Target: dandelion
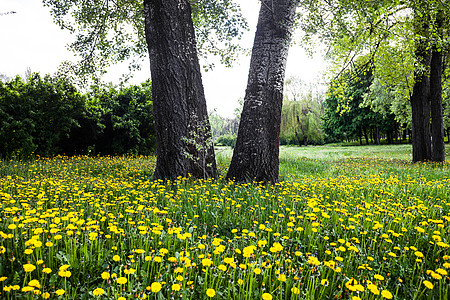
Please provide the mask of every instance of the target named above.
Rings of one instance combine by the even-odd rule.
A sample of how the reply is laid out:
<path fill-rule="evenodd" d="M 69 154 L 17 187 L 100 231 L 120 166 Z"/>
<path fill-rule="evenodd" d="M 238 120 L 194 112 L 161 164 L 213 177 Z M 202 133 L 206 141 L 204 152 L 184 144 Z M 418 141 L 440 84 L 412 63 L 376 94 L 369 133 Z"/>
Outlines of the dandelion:
<path fill-rule="evenodd" d="M 272 300 L 273 298 L 273 296 L 269 293 L 263 293 L 262 296 L 262 300 Z"/>
<path fill-rule="evenodd" d="M 326 279 L 322 279 L 321 281 L 321 285 L 326 286 L 330 285 L 329 284 L 329 281 Z"/>
<path fill-rule="evenodd" d="M 206 295 L 211 298 L 215 296 L 216 294 L 215 290 L 211 288 L 209 288 L 208 290 L 207 288 Z"/>
<path fill-rule="evenodd" d="M 447 271 L 441 268 L 439 268 L 436 270 L 436 274 L 437 273 L 441 275 L 446 276 L 448 274 Z"/>
<path fill-rule="evenodd" d="M 292 289 L 291 287 L 291 292 L 294 294 L 298 295 L 300 292 L 300 291 L 297 287 L 293 287 Z"/>
<path fill-rule="evenodd" d="M 23 264 L 24 271 L 27 272 L 31 272 L 35 270 L 37 268 L 34 265 L 30 264 L 25 264 L 24 266 Z"/>
<path fill-rule="evenodd" d="M 28 284 L 29 286 L 38 288 L 39 290 L 41 287 L 41 286 L 39 282 L 40 281 L 33 279 L 35 280 L 31 280 Z"/>
<path fill-rule="evenodd" d="M 393 297 L 392 293 L 391 292 L 387 290 L 383 290 L 382 292 L 381 290 L 381 296 L 384 298 L 388 299 L 392 299 Z"/>
<path fill-rule="evenodd" d="M 253 271 L 254 273 L 258 275 L 261 274 L 261 269 L 259 268 L 255 268 Z"/>
<path fill-rule="evenodd" d="M 58 289 L 58 291 L 57 289 L 55 293 L 59 296 L 63 295 L 65 292 L 65 290 L 63 289 Z"/>
<path fill-rule="evenodd" d="M 118 279 L 117 277 L 117 283 L 119 284 L 123 284 L 127 283 L 127 278 L 123 277 L 119 277 Z"/>
<path fill-rule="evenodd" d="M 153 293 L 157 293 L 161 290 L 162 286 L 159 282 L 153 282 L 151 285 L 151 290 Z"/>
<path fill-rule="evenodd" d="M 93 292 L 94 295 L 96 296 L 100 296 L 104 294 L 106 292 L 101 288 L 96 288 Z"/>
<path fill-rule="evenodd" d="M 375 284 L 371 283 L 370 282 L 367 286 L 368 290 L 375 295 L 379 295 L 380 293 L 379 289 L 378 288 Z"/>
<path fill-rule="evenodd" d="M 385 278 L 381 275 L 377 274 L 373 276 L 375 277 L 374 278 L 377 280 L 383 281 Z"/>
<path fill-rule="evenodd" d="M 176 283 L 174 284 L 172 284 L 171 289 L 174 291 L 180 291 L 181 287 L 181 285 Z"/>
<path fill-rule="evenodd" d="M 110 273 L 108 272 L 103 272 L 101 275 L 102 279 L 107 280 L 111 277 Z"/>
<path fill-rule="evenodd" d="M 25 286 L 22 288 L 22 292 L 29 292 L 34 290 L 34 287 L 30 286 Z"/>
<path fill-rule="evenodd" d="M 204 267 L 208 267 L 212 265 L 213 263 L 210 259 L 206 258 L 202 260 L 202 264 Z"/>

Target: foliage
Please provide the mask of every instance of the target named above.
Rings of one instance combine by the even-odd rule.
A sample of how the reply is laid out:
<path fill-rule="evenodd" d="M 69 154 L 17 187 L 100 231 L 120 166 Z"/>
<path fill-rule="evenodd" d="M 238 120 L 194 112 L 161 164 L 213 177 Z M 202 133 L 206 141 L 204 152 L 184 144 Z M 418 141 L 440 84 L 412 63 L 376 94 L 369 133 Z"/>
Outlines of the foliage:
<path fill-rule="evenodd" d="M 82 1 L 78 0 L 43 0 L 44 4 L 50 8 L 56 24 L 76 35 L 76 40 L 68 47 L 81 57 L 77 64 L 67 62 L 61 66 L 61 71 L 66 74 L 75 73 L 80 80 L 86 80 L 91 76 L 98 79 L 109 65 L 117 62 L 128 61 L 130 70 L 140 69 L 142 62 L 148 54 L 145 35 L 143 0 L 137 1 L 119 0 L 115 1 L 107 0 Z M 240 39 L 247 25 L 240 12 L 240 7 L 229 0 L 197 0 L 191 1 L 194 22 L 200 53 L 204 55 L 211 53 L 220 57 L 222 62 L 230 65 L 241 51 L 240 47 L 236 45 L 235 41 Z M 124 80 L 131 74 L 126 74 Z"/>
<path fill-rule="evenodd" d="M 397 124 L 391 111 L 386 107 L 387 103 L 371 101 L 366 101 L 372 97 L 381 97 L 384 95 L 374 94 L 374 88 L 378 86 L 373 85 L 372 67 L 371 68 L 370 61 L 360 60 L 358 65 L 352 71 L 346 71 L 336 80 L 331 85 L 325 103 L 324 125 L 323 128 L 329 140 L 349 140 L 358 139 L 362 142 L 363 136 L 368 144 L 370 134 L 375 143 L 380 144 L 380 134 L 385 134 L 389 142 L 392 143 L 397 130 Z"/>
<path fill-rule="evenodd" d="M 231 134 L 227 134 L 219 137 L 216 141 L 216 145 L 227 146 L 234 148 L 236 143 L 236 135 Z"/>
<path fill-rule="evenodd" d="M 153 125 L 151 87 L 150 82 L 119 89 L 112 86 L 105 88 L 94 87 L 90 94 L 86 95 L 81 94 L 68 80 L 61 78 L 53 78 L 47 75 L 42 78 L 38 73 L 32 73 L 25 82 L 19 77 L 4 83 L 0 82 L 0 156 L 5 157 L 17 156 L 26 157 L 33 153 L 42 156 L 49 156 L 62 153 L 69 154 L 122 154 L 126 153 L 143 154 L 148 154 L 153 152 L 155 145 L 155 134 Z"/>
<path fill-rule="evenodd" d="M 153 152 L 156 145 L 152 107 L 152 97 L 151 84 L 149 81 L 141 84 L 127 87 L 116 87 L 111 85 L 106 87 L 94 87 L 89 96 L 88 106 L 90 111 L 94 111 L 97 116 L 98 127 L 98 131 L 94 140 L 95 153 L 106 155 L 131 153 L 136 154 L 149 154 Z"/>
<path fill-rule="evenodd" d="M 274 185 L 251 183 L 241 184 L 223 180 L 194 180 L 180 178 L 171 182 L 151 181 L 148 170 L 154 169 L 155 157 L 58 157 L 27 162 L 1 161 L 0 168 L 0 297 L 4 299 L 43 298 L 91 299 L 97 296 L 104 299 L 150 298 L 233 299 L 351 299 L 355 297 L 363 299 L 449 299 L 448 273 L 450 268 L 449 224 L 450 206 L 448 199 L 450 168 L 448 163 L 438 164 L 422 163 L 413 165 L 403 160 L 394 160 L 378 156 L 391 150 L 373 146 L 364 150 L 376 149 L 378 158 L 317 159 L 294 156 L 282 162 L 305 174 Z M 357 148 L 308 147 L 308 151 L 335 151 L 340 158 Z"/>
<path fill-rule="evenodd" d="M 67 136 L 72 128 L 78 126 L 77 119 L 83 115 L 85 98 L 77 91 L 75 87 L 63 79 L 53 78 L 47 75 L 41 78 L 40 74 L 34 73 L 24 82 L 18 75 L 14 80 L 4 83 L 0 83 L 0 154 L 5 157 L 14 155 L 27 156 L 33 153 L 46 156 L 61 151 L 61 143 Z"/>
<path fill-rule="evenodd" d="M 315 144 L 319 144 L 323 143 L 324 137 L 322 130 L 322 119 L 323 110 L 322 106 L 323 96 L 318 87 L 312 85 L 308 85 L 296 78 L 288 78 L 285 83 L 285 94 L 283 103 L 281 119 L 280 140 L 280 145 L 307 145 L 311 143 Z"/>
<path fill-rule="evenodd" d="M 238 130 L 239 122 L 239 121 L 236 117 L 234 118 L 227 118 L 220 116 L 216 111 L 212 111 L 208 113 L 208 115 L 213 139 L 216 140 L 222 136 L 225 135 L 236 135 Z"/>
<path fill-rule="evenodd" d="M 440 29 L 436 20 L 438 15 L 442 13 L 448 21 L 450 7 L 444 1 L 436 0 L 419 1 L 415 0 L 401 1 L 349 1 L 345 0 L 333 1 L 320 1 L 302 0 L 304 10 L 297 21 L 304 30 L 304 40 L 309 42 L 318 37 L 328 45 L 329 49 L 327 54 L 332 60 L 334 67 L 330 68 L 330 76 L 334 81 L 347 70 L 354 68 L 358 63 L 358 59 L 365 57 L 374 65 L 372 70 L 374 78 L 371 95 L 365 98 L 365 105 L 376 111 L 381 108 L 391 112 L 401 127 L 411 129 L 411 107 L 409 102 L 414 84 L 414 71 L 418 74 L 429 72 L 429 68 L 421 63 L 416 56 L 417 47 L 421 45 L 427 50 L 433 47 L 439 51 L 448 52 L 448 25 Z M 417 31 L 421 22 L 426 22 L 426 32 Z"/>

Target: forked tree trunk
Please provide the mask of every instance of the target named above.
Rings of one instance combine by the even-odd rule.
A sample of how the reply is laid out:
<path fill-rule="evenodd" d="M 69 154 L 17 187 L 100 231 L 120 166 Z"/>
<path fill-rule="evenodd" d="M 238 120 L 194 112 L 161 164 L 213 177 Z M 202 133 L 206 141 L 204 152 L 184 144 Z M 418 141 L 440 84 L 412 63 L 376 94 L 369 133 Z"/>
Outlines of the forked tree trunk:
<path fill-rule="evenodd" d="M 299 0 L 262 0 L 252 53 L 247 87 L 237 140 L 227 178 L 239 181 L 252 180 L 274 183 L 278 181 L 279 169 L 279 140 L 282 104 L 286 62 L 290 43 L 296 8 Z"/>
<path fill-rule="evenodd" d="M 200 69 L 196 47 L 196 41 L 191 14 L 190 0 L 144 0 L 145 27 L 146 37 L 150 57 L 154 114 L 157 146 L 157 161 L 154 178 L 171 179 L 190 174 L 198 178 L 215 177 L 217 173 L 213 145 L 207 142 L 211 135 Z"/>
<path fill-rule="evenodd" d="M 442 73 L 443 69 L 442 52 L 436 44 L 433 46 L 430 70 L 430 91 L 431 113 L 432 155 L 432 161 L 437 162 L 441 162 L 445 161 L 445 149 L 443 116 L 442 95 Z M 442 31 L 443 19 L 442 13 L 440 10 L 437 15 L 436 25 L 438 33 Z"/>
<path fill-rule="evenodd" d="M 414 71 L 415 79 L 415 83 L 413 88 L 413 92 L 410 99 L 412 111 L 412 136 L 413 162 L 431 160 L 431 146 L 430 123 L 430 115 L 429 92 L 430 88 L 429 71 L 430 61 L 431 57 L 428 44 L 428 40 L 429 18 L 426 10 L 425 5 L 419 5 L 415 8 L 414 21 L 416 40 L 416 48 L 415 52 L 419 67 Z"/>

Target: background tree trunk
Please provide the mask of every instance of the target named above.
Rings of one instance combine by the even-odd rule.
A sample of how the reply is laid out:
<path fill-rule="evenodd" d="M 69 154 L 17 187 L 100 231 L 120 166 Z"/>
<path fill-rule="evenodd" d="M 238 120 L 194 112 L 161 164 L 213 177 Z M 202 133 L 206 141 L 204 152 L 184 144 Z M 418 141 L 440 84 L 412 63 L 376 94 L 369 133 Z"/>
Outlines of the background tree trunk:
<path fill-rule="evenodd" d="M 443 117 L 442 92 L 442 72 L 443 70 L 442 53 L 435 41 L 433 46 L 430 70 L 430 91 L 431 113 L 432 155 L 432 161 L 437 162 L 441 162 L 445 161 L 445 149 Z M 438 34 L 442 32 L 443 18 L 441 10 L 437 13 L 436 28 Z"/>
<path fill-rule="evenodd" d="M 416 48 L 415 52 L 419 67 L 414 71 L 415 79 L 415 83 L 413 88 L 413 92 L 411 96 L 412 120 L 412 136 L 413 162 L 425 161 L 431 159 L 431 146 L 430 123 L 430 115 L 429 92 L 430 83 L 429 78 L 429 69 L 431 57 L 428 44 L 429 42 L 428 38 L 429 20 L 427 9 L 424 4 L 420 5 L 418 3 L 414 13 L 414 23 L 416 36 Z"/>
<path fill-rule="evenodd" d="M 150 59 L 152 83 L 153 102 L 157 147 L 157 161 L 154 178 L 172 179 L 190 174 L 197 178 L 210 177 L 215 177 L 217 173 L 213 145 L 207 142 L 211 135 L 196 46 L 196 39 L 191 14 L 190 0 L 144 0 L 145 30 Z M 187 140 L 195 141 L 195 144 Z"/>
<path fill-rule="evenodd" d="M 295 11 L 298 4 L 298 0 L 262 0 L 252 53 L 247 87 L 237 140 L 227 178 L 239 181 L 252 180 L 267 182 L 277 182 L 279 173 L 279 140 L 285 69 L 294 20 Z"/>

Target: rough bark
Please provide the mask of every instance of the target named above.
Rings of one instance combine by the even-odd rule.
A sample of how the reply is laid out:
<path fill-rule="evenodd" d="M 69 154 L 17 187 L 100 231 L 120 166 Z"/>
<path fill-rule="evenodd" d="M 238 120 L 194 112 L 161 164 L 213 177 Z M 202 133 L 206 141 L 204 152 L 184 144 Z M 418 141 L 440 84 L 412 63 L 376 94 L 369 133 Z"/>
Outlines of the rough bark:
<path fill-rule="evenodd" d="M 262 0 L 252 53 L 247 87 L 237 140 L 227 178 L 239 181 L 253 180 L 273 183 L 278 181 L 279 169 L 279 140 L 284 80 L 287 57 L 293 26 L 295 11 L 298 4 L 298 0 Z"/>
<path fill-rule="evenodd" d="M 206 142 L 210 136 L 210 126 L 208 121 L 206 104 L 196 46 L 196 41 L 191 14 L 190 0 L 144 0 L 145 30 L 150 59 L 152 83 L 153 102 L 157 147 L 157 162 L 154 177 L 164 179 L 172 179 L 190 174 L 198 178 L 215 177 L 217 173 L 213 145 Z"/>
<path fill-rule="evenodd" d="M 413 87 L 413 92 L 410 99 L 412 111 L 412 136 L 413 162 L 415 162 L 431 160 L 431 146 L 430 123 L 430 115 L 429 92 L 430 88 L 429 69 L 431 57 L 428 44 L 428 25 L 429 19 L 426 15 L 423 5 L 417 7 L 414 16 L 415 18 L 414 23 L 416 36 L 419 36 L 416 40 L 416 48 L 415 52 L 416 58 L 420 67 L 416 69 L 414 73 L 415 77 L 415 83 Z"/>
<path fill-rule="evenodd" d="M 432 146 L 432 161 L 437 162 L 441 162 L 445 161 L 445 149 L 443 116 L 442 93 L 442 74 L 443 70 L 442 53 L 438 46 L 434 43 L 433 48 L 430 69 L 430 91 L 431 113 L 431 124 Z M 438 12 L 436 23 L 437 30 L 438 32 L 442 30 L 442 12 Z"/>

